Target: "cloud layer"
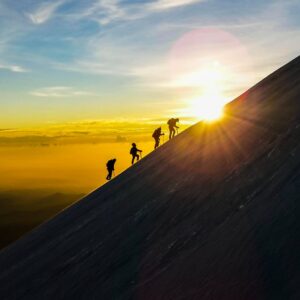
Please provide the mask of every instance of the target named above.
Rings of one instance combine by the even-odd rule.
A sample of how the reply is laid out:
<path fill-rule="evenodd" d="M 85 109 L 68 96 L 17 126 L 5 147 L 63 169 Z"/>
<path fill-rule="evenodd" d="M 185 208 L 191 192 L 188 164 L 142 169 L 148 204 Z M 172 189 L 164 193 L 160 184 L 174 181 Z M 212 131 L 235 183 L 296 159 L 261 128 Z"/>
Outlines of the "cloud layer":
<path fill-rule="evenodd" d="M 166 119 L 141 119 L 139 120 L 126 121 L 122 120 L 109 121 L 99 120 L 91 120 L 61 124 L 53 124 L 42 127 L 27 128 L 19 129 L 6 129 L 0 130 L 0 147 L 15 146 L 54 146 L 76 144 L 90 144 L 113 143 L 120 143 L 129 142 L 132 140 L 139 142 L 148 142 L 153 140 L 152 135 L 153 131 L 160 125 L 166 133 L 167 129 Z M 189 126 L 191 119 L 181 119 L 180 130 L 183 130 Z"/>

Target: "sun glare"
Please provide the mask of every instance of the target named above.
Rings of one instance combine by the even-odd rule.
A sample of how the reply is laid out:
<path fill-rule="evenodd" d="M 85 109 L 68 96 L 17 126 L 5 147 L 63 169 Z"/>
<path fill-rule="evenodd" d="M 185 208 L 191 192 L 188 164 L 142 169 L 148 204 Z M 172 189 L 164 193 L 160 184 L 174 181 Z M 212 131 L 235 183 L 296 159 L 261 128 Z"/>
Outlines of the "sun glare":
<path fill-rule="evenodd" d="M 223 87 L 222 80 L 224 78 L 224 74 L 219 67 L 219 63 L 214 62 L 210 68 L 205 68 L 189 77 L 189 78 L 193 83 L 197 81 L 199 86 L 200 91 L 200 95 L 195 97 L 188 101 L 188 110 L 191 115 L 199 119 L 211 122 L 220 119 L 223 115 L 223 110 L 224 106 L 227 102 L 227 99 L 223 96 L 222 91 Z"/>
<path fill-rule="evenodd" d="M 223 117 L 223 109 L 226 102 L 226 101 L 221 95 L 215 96 L 217 95 L 210 95 L 206 94 L 201 97 L 202 98 L 195 99 L 191 102 L 190 107 L 190 111 L 193 116 L 199 119 L 211 122 L 211 121 L 215 121 Z"/>

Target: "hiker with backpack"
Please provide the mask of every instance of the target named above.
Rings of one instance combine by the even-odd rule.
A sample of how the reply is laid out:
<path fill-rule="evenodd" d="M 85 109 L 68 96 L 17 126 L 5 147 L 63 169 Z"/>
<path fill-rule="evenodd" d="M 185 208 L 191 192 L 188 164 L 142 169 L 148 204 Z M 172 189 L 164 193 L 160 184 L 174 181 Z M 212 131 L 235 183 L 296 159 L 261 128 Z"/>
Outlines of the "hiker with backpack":
<path fill-rule="evenodd" d="M 152 137 L 154 138 L 155 142 L 155 144 L 154 149 L 155 149 L 159 146 L 160 142 L 160 136 L 162 136 L 165 134 L 161 132 L 161 127 L 160 127 L 158 128 L 153 132 Z"/>
<path fill-rule="evenodd" d="M 141 153 L 142 153 L 142 150 L 139 150 L 134 142 L 133 144 L 132 142 L 132 147 L 130 151 L 130 153 L 132 156 L 132 163 L 133 165 L 136 157 L 137 161 L 139 161 L 140 155 L 139 157 L 138 152 Z"/>
<path fill-rule="evenodd" d="M 111 180 L 113 171 L 114 171 L 114 166 L 116 162 L 116 159 L 112 159 L 108 161 L 106 165 L 107 167 L 108 174 L 106 178 L 107 180 Z"/>
<path fill-rule="evenodd" d="M 167 123 L 169 127 L 169 139 L 171 139 L 175 136 L 175 132 L 176 134 L 175 127 L 176 129 L 180 128 L 175 124 L 178 122 L 179 122 L 179 118 L 171 118 Z"/>

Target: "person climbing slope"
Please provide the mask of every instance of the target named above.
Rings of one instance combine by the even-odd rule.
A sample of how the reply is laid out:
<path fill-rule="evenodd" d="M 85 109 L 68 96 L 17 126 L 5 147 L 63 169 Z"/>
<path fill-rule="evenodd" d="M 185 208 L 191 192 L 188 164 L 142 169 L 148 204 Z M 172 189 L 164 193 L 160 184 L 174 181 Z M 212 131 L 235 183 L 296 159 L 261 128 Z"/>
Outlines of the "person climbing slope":
<path fill-rule="evenodd" d="M 155 144 L 154 149 L 155 149 L 159 146 L 160 142 L 160 136 L 162 136 L 165 134 L 161 132 L 161 127 L 160 127 L 158 128 L 153 132 L 152 137 L 154 138 L 155 142 Z"/>
<path fill-rule="evenodd" d="M 130 153 L 132 156 L 132 163 L 133 165 L 136 157 L 137 161 L 139 160 L 140 156 L 139 157 L 138 152 L 141 153 L 142 153 L 142 150 L 139 150 L 134 142 L 133 144 L 132 142 L 132 149 L 131 147 Z"/>
<path fill-rule="evenodd" d="M 106 165 L 107 167 L 108 174 L 106 178 L 107 180 L 111 180 L 113 171 L 114 171 L 114 167 L 116 162 L 116 159 L 112 159 L 108 161 Z"/>
<path fill-rule="evenodd" d="M 171 118 L 167 123 L 169 127 L 169 139 L 171 139 L 175 136 L 176 130 L 175 132 L 175 127 L 176 129 L 180 128 L 175 124 L 178 122 L 179 122 L 179 118 Z"/>

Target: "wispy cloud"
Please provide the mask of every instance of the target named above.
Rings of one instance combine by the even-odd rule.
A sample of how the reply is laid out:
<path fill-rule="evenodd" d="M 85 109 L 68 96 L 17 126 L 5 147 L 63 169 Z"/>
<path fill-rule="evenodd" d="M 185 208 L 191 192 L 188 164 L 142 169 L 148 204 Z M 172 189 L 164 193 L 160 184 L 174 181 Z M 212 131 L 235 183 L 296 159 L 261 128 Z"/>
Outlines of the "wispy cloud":
<path fill-rule="evenodd" d="M 177 7 L 189 5 L 205 1 L 206 0 L 158 0 L 153 2 L 148 5 L 148 8 L 152 10 L 163 10 Z"/>
<path fill-rule="evenodd" d="M 113 21 L 114 20 L 119 19 L 126 18 L 126 12 L 121 6 L 118 0 L 97 0 L 93 5 L 89 7 L 83 12 L 81 16 L 84 17 L 88 17 L 95 21 L 99 22 L 101 25 L 105 25 Z"/>
<path fill-rule="evenodd" d="M 55 86 L 51 87 L 47 87 L 35 90 L 35 91 L 30 92 L 30 94 L 37 97 L 48 98 L 65 98 L 72 97 L 85 96 L 89 96 L 93 95 L 93 93 L 85 91 L 77 90 L 75 88 L 66 86 Z"/>
<path fill-rule="evenodd" d="M 62 0 L 54 2 L 49 2 L 41 4 L 35 11 L 31 13 L 27 13 L 28 18 L 30 19 L 32 23 L 38 25 L 38 24 L 42 24 L 46 22 L 53 17 L 54 14 L 59 7 L 63 5 L 66 1 L 67 0 Z"/>
<path fill-rule="evenodd" d="M 148 2 L 134 2 L 129 5 L 124 3 L 120 0 L 97 0 L 81 11 L 76 13 L 69 16 L 74 19 L 87 19 L 95 21 L 101 25 L 106 25 L 111 23 L 115 21 L 126 21 L 139 19 L 144 18 L 152 14 L 161 12 L 165 10 L 174 8 L 181 7 L 206 1 L 208 0 L 156 0 Z"/>
<path fill-rule="evenodd" d="M 5 70 L 16 73 L 24 73 L 29 71 L 24 68 L 20 66 L 16 65 L 1 65 L 0 63 L 0 70 Z"/>

